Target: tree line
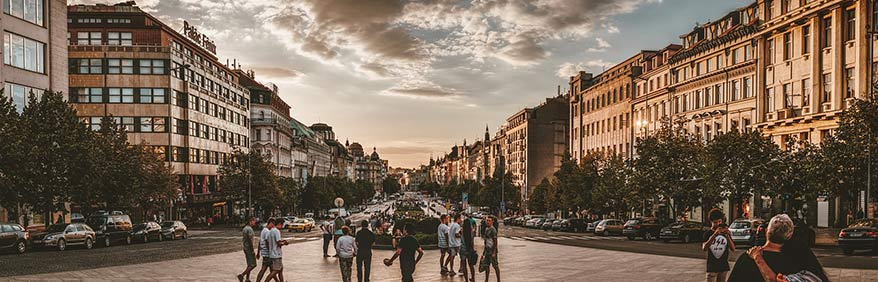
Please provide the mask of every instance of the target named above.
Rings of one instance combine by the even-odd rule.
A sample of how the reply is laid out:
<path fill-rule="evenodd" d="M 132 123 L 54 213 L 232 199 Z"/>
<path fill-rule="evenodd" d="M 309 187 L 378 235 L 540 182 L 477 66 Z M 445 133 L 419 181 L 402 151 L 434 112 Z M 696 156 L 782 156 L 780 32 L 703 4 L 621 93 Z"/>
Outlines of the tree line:
<path fill-rule="evenodd" d="M 878 145 L 875 138 L 878 127 L 878 103 L 870 100 L 858 100 L 838 116 L 838 128 L 821 137 L 823 142 L 818 144 L 792 136 L 785 136 L 782 144 L 777 144 L 758 130 L 732 128 L 707 140 L 684 129 L 681 120 L 664 119 L 660 129 L 636 140 L 634 159 L 627 159 L 615 154 L 589 153 L 579 162 L 573 161 L 568 154 L 564 155 L 560 170 L 540 183 L 531 194 L 529 205 L 531 212 L 573 211 L 582 213 L 622 215 L 632 213 L 670 217 L 678 216 L 697 207 L 708 209 L 717 206 L 727 199 L 734 206 L 753 196 L 767 196 L 781 201 L 784 211 L 791 209 L 791 200 L 814 201 L 821 196 L 840 197 L 849 209 L 856 210 L 858 193 L 867 187 L 867 173 L 870 151 L 874 152 Z M 658 215 L 654 207 L 660 205 L 667 206 L 666 212 Z"/>
<path fill-rule="evenodd" d="M 179 194 L 176 178 L 164 159 L 166 152 L 141 144 L 131 144 L 123 127 L 118 126 L 110 116 L 102 118 L 99 128 L 91 129 L 77 116 L 76 111 L 67 104 L 60 92 L 45 91 L 40 95 L 29 93 L 27 103 L 19 113 L 10 97 L 0 94 L 0 206 L 8 211 L 11 219 L 19 218 L 21 210 L 38 214 L 63 213 L 69 212 L 68 207 L 86 214 L 99 210 L 109 210 L 138 211 L 145 214 L 158 212 L 168 207 Z"/>
<path fill-rule="evenodd" d="M 448 200 L 453 203 L 458 203 L 463 201 L 463 195 L 466 194 L 468 198 L 467 202 L 470 206 L 487 207 L 495 214 L 501 211 L 501 202 L 505 202 L 505 207 L 507 211 L 519 211 L 521 207 L 520 187 L 514 184 L 512 174 L 508 172 L 504 174 L 500 173 L 502 165 L 494 174 L 488 177 L 481 182 L 470 180 L 466 180 L 460 183 L 454 182 L 443 185 L 433 182 L 425 182 L 416 187 L 419 191 L 422 191 L 437 195 Z"/>

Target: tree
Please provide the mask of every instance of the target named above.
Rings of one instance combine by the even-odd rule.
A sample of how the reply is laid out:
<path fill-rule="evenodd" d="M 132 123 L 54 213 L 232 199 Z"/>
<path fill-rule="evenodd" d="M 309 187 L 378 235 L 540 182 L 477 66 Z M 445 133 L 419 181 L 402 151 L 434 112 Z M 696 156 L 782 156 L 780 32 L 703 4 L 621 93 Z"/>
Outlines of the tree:
<path fill-rule="evenodd" d="M 382 181 L 382 185 L 383 191 L 386 194 L 393 194 L 397 193 L 401 191 L 401 186 L 399 182 L 399 179 L 393 176 L 388 176 Z"/>
<path fill-rule="evenodd" d="M 520 194 L 521 188 L 514 184 L 512 174 L 507 172 L 507 173 L 501 175 L 495 174 L 496 177 L 490 177 L 485 179 L 484 184 L 478 191 L 478 205 L 490 207 L 494 211 L 500 211 L 500 203 L 505 201 L 505 206 L 507 210 L 516 210 L 520 207 L 521 198 Z M 474 182 L 473 186 L 478 187 L 477 182 Z"/>
<path fill-rule="evenodd" d="M 826 192 L 832 195 L 840 197 L 848 203 L 856 203 L 858 192 L 867 187 L 868 169 L 871 155 L 878 151 L 878 142 L 876 142 L 876 133 L 878 133 L 878 101 L 874 100 L 870 94 L 870 99 L 864 100 L 857 100 L 848 108 L 839 115 L 838 127 L 835 131 L 822 145 L 824 159 L 829 167 L 821 169 L 825 172 L 833 172 L 824 175 L 824 184 L 829 188 Z M 871 175 L 878 175 L 878 166 L 871 164 Z M 873 198 L 876 193 L 872 193 Z"/>
<path fill-rule="evenodd" d="M 528 208 L 533 212 L 540 214 L 546 213 L 546 196 L 548 191 L 552 185 L 551 184 L 548 179 L 544 178 L 539 185 L 534 188 L 529 199 Z"/>
<path fill-rule="evenodd" d="M 569 153 L 565 151 L 562 157 L 560 169 L 554 173 L 554 177 L 553 186 L 555 186 L 554 190 L 546 194 L 552 198 L 546 200 L 546 205 L 550 210 L 561 209 L 566 210 L 568 209 L 576 211 L 590 207 L 592 202 L 592 196 L 591 191 L 594 187 L 594 182 L 597 176 L 596 170 L 590 170 L 591 167 L 582 166 L 572 159 Z M 596 155 L 591 154 L 584 157 L 584 162 L 588 161 Z"/>
<path fill-rule="evenodd" d="M 274 166 L 259 153 L 254 151 L 244 152 L 239 149 L 235 149 L 230 160 L 219 167 L 218 171 L 222 196 L 227 200 L 245 203 L 252 201 L 249 205 L 257 209 L 259 216 L 264 217 L 271 214 L 282 200 L 282 196 L 277 177 L 274 173 Z"/>
<path fill-rule="evenodd" d="M 282 212 L 287 213 L 294 212 L 301 207 L 303 188 L 300 182 L 296 181 L 294 178 L 286 177 L 279 177 L 278 182 L 279 188 L 281 192 L 283 200 Z"/>
<path fill-rule="evenodd" d="M 129 162 L 135 162 L 137 170 L 133 173 L 136 177 L 124 205 L 140 210 L 146 214 L 155 213 L 171 206 L 173 200 L 182 194 L 181 188 L 177 182 L 177 178 L 172 169 L 165 160 L 168 157 L 164 151 L 157 152 L 150 147 L 142 144 L 129 147 L 130 157 Z"/>
<path fill-rule="evenodd" d="M 24 140 L 19 129 L 20 116 L 12 103 L 11 97 L 4 96 L 2 88 L 0 90 L 0 141 L 0 173 L 0 207 L 4 207 L 14 215 L 10 218 L 17 218 L 17 211 L 16 207 L 21 203 L 21 195 L 19 191 L 22 186 L 20 180 L 21 172 L 19 171 L 24 156 L 21 154 Z"/>
<path fill-rule="evenodd" d="M 642 197 L 633 194 L 629 187 L 628 178 L 631 173 L 622 156 L 617 154 L 611 154 L 603 158 L 593 158 L 597 163 L 599 176 L 591 193 L 592 197 L 600 202 L 594 207 L 603 214 L 608 214 L 612 211 L 617 216 L 621 215 L 623 211 L 628 211 L 629 207 L 639 204 Z"/>
<path fill-rule="evenodd" d="M 764 194 L 770 194 L 769 188 L 777 186 L 776 177 L 778 170 L 772 169 L 776 164 L 785 163 L 779 160 L 781 152 L 776 144 L 757 130 L 744 132 L 734 129 L 718 135 L 707 144 L 705 159 L 705 182 L 703 198 L 708 208 L 725 199 L 729 199 L 733 206 L 738 206 L 739 202 L 750 197 L 755 193 Z M 733 213 L 732 218 L 738 218 Z"/>

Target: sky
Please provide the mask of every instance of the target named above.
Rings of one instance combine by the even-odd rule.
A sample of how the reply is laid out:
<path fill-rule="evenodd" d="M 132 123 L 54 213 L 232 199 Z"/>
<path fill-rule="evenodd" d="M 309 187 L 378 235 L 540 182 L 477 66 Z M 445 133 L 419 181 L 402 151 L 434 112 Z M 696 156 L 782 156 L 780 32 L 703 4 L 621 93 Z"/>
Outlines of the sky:
<path fill-rule="evenodd" d="M 219 60 L 234 59 L 245 69 L 253 69 L 258 81 L 277 84 L 281 96 L 291 107 L 291 116 L 305 124 L 321 122 L 331 125 L 340 141 L 360 142 L 365 148 L 377 147 L 378 153 L 394 167 L 413 167 L 428 163 L 431 156 L 441 156 L 456 144 L 471 143 L 483 137 L 487 125 L 492 136 L 507 117 L 526 107 L 532 107 L 566 89 L 569 76 L 583 70 L 596 74 L 642 50 L 658 50 L 672 43 L 680 44 L 679 35 L 689 32 L 697 24 L 720 18 L 732 10 L 751 4 L 754 0 L 424 0 L 139 0 L 136 4 L 169 25 L 181 29 L 184 19 L 215 41 Z M 74 0 L 70 4 L 116 3 L 120 1 Z"/>

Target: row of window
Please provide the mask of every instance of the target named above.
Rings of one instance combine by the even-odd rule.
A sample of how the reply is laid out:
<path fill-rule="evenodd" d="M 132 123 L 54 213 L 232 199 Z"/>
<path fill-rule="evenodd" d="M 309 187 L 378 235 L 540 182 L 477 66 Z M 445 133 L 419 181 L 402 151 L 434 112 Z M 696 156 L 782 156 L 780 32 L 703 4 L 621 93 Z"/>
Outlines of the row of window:
<path fill-rule="evenodd" d="M 234 146 L 249 147 L 249 140 L 247 136 L 207 125 L 185 120 L 174 118 L 171 127 L 171 133 L 190 136 L 218 142 L 227 143 Z M 129 133 L 168 133 L 167 125 L 169 120 L 169 117 L 127 117 L 114 116 L 110 117 L 117 127 L 124 130 Z M 98 116 L 96 117 L 81 117 L 81 121 L 89 128 L 96 131 L 102 128 L 102 117 Z"/>
<path fill-rule="evenodd" d="M 70 88 L 71 96 L 69 100 L 79 103 L 131 103 L 154 104 L 166 104 L 168 99 L 167 96 L 169 90 L 162 88 Z"/>
<path fill-rule="evenodd" d="M 235 146 L 249 147 L 249 137 L 245 135 L 239 134 L 219 128 L 195 122 L 175 118 L 172 127 L 172 132 L 181 135 L 187 135 L 208 140 L 226 143 Z"/>
<path fill-rule="evenodd" d="M 42 26 L 44 25 L 44 0 L 3 0 L 3 12 L 20 19 Z"/>
<path fill-rule="evenodd" d="M 183 69 L 181 64 L 173 61 L 172 75 L 177 78 L 191 83 L 205 91 L 231 100 L 239 105 L 246 106 L 251 102 L 243 95 L 232 92 L 230 89 L 215 81 L 197 72 L 190 68 L 184 72 L 178 70 Z"/>
<path fill-rule="evenodd" d="M 227 80 L 233 80 L 233 75 L 224 68 L 217 63 L 194 52 L 191 49 L 183 47 L 183 45 L 176 41 L 172 41 L 172 49 L 181 53 L 190 59 L 194 65 L 206 65 L 210 71 L 214 73 L 220 78 Z"/>
<path fill-rule="evenodd" d="M 582 126 L 583 131 L 585 137 L 597 135 L 623 129 L 630 127 L 630 113 L 625 113 L 624 115 L 620 114 L 620 115 L 586 124 Z M 577 132 L 574 132 L 574 136 L 578 136 L 581 135 Z"/>
<path fill-rule="evenodd" d="M 585 106 L 582 110 L 587 113 L 588 112 L 595 111 L 607 106 L 609 106 L 622 101 L 625 99 L 630 98 L 630 89 L 628 84 L 623 87 L 621 86 L 617 89 L 613 89 L 612 91 L 608 91 L 604 94 L 592 98 L 585 102 Z"/>
<path fill-rule="evenodd" d="M 129 133 L 167 133 L 167 125 L 168 117 L 122 117 L 112 116 L 114 117 L 109 117 L 117 127 Z M 102 117 L 98 116 L 99 117 L 80 117 L 83 123 L 92 130 L 97 131 L 102 129 Z"/>
<path fill-rule="evenodd" d="M 4 84 L 4 93 L 7 97 L 11 97 L 13 105 L 19 113 L 23 112 L 25 106 L 28 100 L 28 96 L 32 93 L 39 99 L 42 94 L 44 90 L 34 88 L 27 86 L 6 82 Z"/>
<path fill-rule="evenodd" d="M 45 44 L 41 42 L 32 39 L 8 32 L 4 32 L 3 38 L 4 52 L 3 56 L 5 64 L 18 68 L 40 73 L 45 73 Z"/>
<path fill-rule="evenodd" d="M 731 102 L 748 98 L 753 96 L 753 79 L 749 77 L 730 81 L 728 97 L 724 95 L 724 85 L 716 85 L 702 89 L 676 96 L 674 101 L 674 113 L 686 112 L 691 110 L 695 110 L 715 105 L 725 103 L 727 98 Z"/>
<path fill-rule="evenodd" d="M 172 98 L 177 106 L 190 109 L 196 111 L 230 122 L 247 127 L 249 122 L 246 116 L 225 107 L 212 102 L 205 98 L 201 98 L 193 95 L 186 95 L 185 93 L 174 91 L 174 97 Z"/>
<path fill-rule="evenodd" d="M 168 60 L 156 59 L 115 59 L 117 58 L 99 59 L 75 58 L 69 60 L 69 70 L 70 74 L 136 74 L 159 75 L 167 74 L 167 64 Z"/>
<path fill-rule="evenodd" d="M 133 36 L 132 32 L 120 32 L 116 31 L 106 32 L 106 41 L 104 41 L 103 36 L 104 33 L 100 31 L 81 31 L 76 33 L 76 37 L 73 38 L 71 33 L 68 33 L 68 40 L 71 45 L 106 45 L 129 46 L 133 46 Z M 81 21 L 90 19 L 78 19 Z"/>

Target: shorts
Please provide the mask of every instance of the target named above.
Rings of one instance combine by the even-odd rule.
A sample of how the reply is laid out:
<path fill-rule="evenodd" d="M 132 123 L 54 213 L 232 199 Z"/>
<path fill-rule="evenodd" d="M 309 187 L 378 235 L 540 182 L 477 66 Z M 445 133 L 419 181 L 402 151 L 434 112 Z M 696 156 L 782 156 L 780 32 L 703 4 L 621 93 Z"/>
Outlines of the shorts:
<path fill-rule="evenodd" d="M 271 259 L 266 256 L 262 256 L 263 260 L 262 261 L 262 266 L 265 267 L 270 267 L 272 264 L 272 259 Z"/>
<path fill-rule="evenodd" d="M 447 250 L 448 255 L 452 257 L 454 257 L 458 255 L 460 251 L 460 247 L 449 247 Z"/>
<path fill-rule="evenodd" d="M 283 269 L 282 258 L 271 258 L 271 270 L 276 271 L 284 270 Z"/>
<path fill-rule="evenodd" d="M 247 265 L 249 267 L 256 267 L 257 265 L 257 261 L 255 255 L 252 251 L 244 251 Z"/>
<path fill-rule="evenodd" d="M 439 247 L 440 251 L 441 254 L 443 255 L 448 253 L 448 248 L 446 247 Z"/>

